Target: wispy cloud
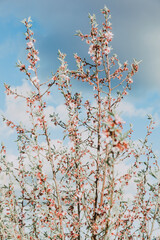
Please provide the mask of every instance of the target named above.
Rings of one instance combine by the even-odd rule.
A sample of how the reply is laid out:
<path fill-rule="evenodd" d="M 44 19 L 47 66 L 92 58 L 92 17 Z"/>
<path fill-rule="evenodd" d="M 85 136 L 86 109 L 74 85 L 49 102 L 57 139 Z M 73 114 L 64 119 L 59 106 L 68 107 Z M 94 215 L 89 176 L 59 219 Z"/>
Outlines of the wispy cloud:
<path fill-rule="evenodd" d="M 122 101 L 119 105 L 118 109 L 117 109 L 119 113 L 120 113 L 124 116 L 133 117 L 138 117 L 143 118 L 147 116 L 147 114 L 148 114 L 152 113 L 152 109 L 151 107 L 147 108 L 136 108 L 134 104 L 130 102 Z"/>

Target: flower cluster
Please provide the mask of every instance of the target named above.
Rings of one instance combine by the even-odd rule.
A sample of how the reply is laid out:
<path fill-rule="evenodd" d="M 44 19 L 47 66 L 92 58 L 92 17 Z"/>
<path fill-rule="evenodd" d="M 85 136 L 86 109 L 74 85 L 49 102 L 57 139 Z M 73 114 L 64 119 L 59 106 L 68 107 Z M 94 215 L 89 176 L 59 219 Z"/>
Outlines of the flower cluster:
<path fill-rule="evenodd" d="M 85 39 L 89 47 L 89 57 L 94 61 L 87 61 L 76 54 L 74 56 L 77 66 L 76 70 L 70 70 L 65 59 L 66 55 L 59 51 L 60 66 L 50 79 L 40 84 L 37 70 L 38 52 L 35 48 L 35 41 L 32 30 L 31 19 L 22 21 L 26 27 L 27 55 L 29 66 L 19 61 L 17 65 L 21 72 L 25 73 L 31 84 L 32 90 L 25 95 L 20 93 L 16 90 L 5 84 L 6 94 L 21 98 L 26 102 L 26 114 L 31 124 L 25 127 L 22 123 L 16 123 L 4 117 L 6 126 L 16 130 L 18 154 L 16 162 L 8 158 L 6 148 L 2 145 L 0 156 L 0 177 L 5 176 L 5 182 L 0 185 L 0 239 L 9 239 L 39 240 L 48 239 L 74 240 L 87 239 L 98 240 L 107 239 L 111 240 L 130 239 L 153 239 L 154 231 L 159 225 L 159 201 L 160 191 L 159 176 L 160 170 L 157 158 L 147 141 L 154 127 L 154 121 L 149 117 L 150 122 L 145 139 L 137 144 L 132 141 L 132 127 L 125 133 L 124 128 L 125 123 L 119 115 L 117 107 L 131 88 L 132 80 L 139 67 L 139 62 L 134 59 L 130 70 L 127 62 L 121 64 L 116 54 L 112 56 L 110 43 L 113 38 L 110 20 L 110 10 L 105 6 L 102 12 L 105 20 L 100 31 L 96 22 L 95 16 L 90 16 L 91 30 L 89 34 L 78 33 L 82 40 Z M 64 102 L 66 119 L 61 119 L 57 112 L 50 113 L 50 119 L 45 111 L 52 109 L 44 99 L 53 91 L 53 84 L 57 88 L 64 98 Z M 89 84 L 88 91 L 93 87 L 93 95 L 91 99 L 87 97 L 82 98 L 80 93 L 73 93 L 71 86 L 72 79 L 76 79 Z M 55 129 L 62 132 L 62 139 L 58 139 Z"/>

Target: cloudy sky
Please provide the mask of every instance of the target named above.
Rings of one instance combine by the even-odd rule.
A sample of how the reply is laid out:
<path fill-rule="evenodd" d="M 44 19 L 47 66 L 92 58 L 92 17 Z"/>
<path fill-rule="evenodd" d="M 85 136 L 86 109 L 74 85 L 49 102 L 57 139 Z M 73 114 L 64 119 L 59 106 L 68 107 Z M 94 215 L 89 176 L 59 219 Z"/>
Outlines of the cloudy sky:
<path fill-rule="evenodd" d="M 24 26 L 20 21 L 31 15 L 36 41 L 36 47 L 40 53 L 40 62 L 39 77 L 41 81 L 46 80 L 58 67 L 57 53 L 58 49 L 67 54 L 67 60 L 71 69 L 73 65 L 73 53 L 77 52 L 82 58 L 88 52 L 87 45 L 74 35 L 76 31 L 80 29 L 84 34 L 89 31 L 89 24 L 88 13 L 95 13 L 99 24 L 103 19 L 100 10 L 105 5 L 110 9 L 112 17 L 111 21 L 114 35 L 114 39 L 112 42 L 113 53 L 117 53 L 121 62 L 128 60 L 131 65 L 133 57 L 142 61 L 138 72 L 134 79 L 133 88 L 126 100 L 121 107 L 123 112 L 123 116 L 127 122 L 133 123 L 136 138 L 143 138 L 146 130 L 147 119 L 146 114 L 152 114 L 157 122 L 157 128 L 151 139 L 155 145 L 155 149 L 158 149 L 160 125 L 160 51 L 160 0 L 70 0 L 0 0 L 0 31 L 1 32 L 0 45 L 0 112 L 9 116 L 15 119 L 19 119 L 21 115 L 19 110 L 23 109 L 23 105 L 12 105 L 11 101 L 6 99 L 4 92 L 4 82 L 12 86 L 22 88 L 26 84 L 23 79 L 23 74 L 19 72 L 15 66 L 18 59 L 23 61 L 26 57 L 25 53 Z M 1 124 L 0 131 L 1 135 L 0 140 L 5 141 L 5 138 L 12 139 L 12 134 L 4 132 L 4 128 Z M 81 91 L 85 95 L 89 90 L 80 83 L 76 83 L 75 87 Z"/>

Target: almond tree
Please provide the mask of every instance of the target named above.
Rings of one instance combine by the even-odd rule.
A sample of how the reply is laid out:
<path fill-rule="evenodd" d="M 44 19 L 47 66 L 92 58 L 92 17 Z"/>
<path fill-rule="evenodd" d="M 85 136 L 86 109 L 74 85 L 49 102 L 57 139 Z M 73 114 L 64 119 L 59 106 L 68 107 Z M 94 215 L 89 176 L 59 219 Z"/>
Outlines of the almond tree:
<path fill-rule="evenodd" d="M 153 239 L 155 227 L 157 228 L 160 221 L 159 216 L 160 180 L 158 174 L 160 172 L 157 158 L 148 142 L 148 138 L 155 125 L 150 115 L 145 140 L 138 143 L 131 140 L 132 132 L 132 127 L 125 133 L 123 129 L 125 122 L 119 117 L 118 108 L 120 103 L 131 88 L 133 75 L 138 71 L 140 61 L 133 60 L 130 70 L 127 62 L 121 64 L 116 54 L 111 55 L 112 50 L 110 43 L 113 37 L 109 9 L 105 7 L 101 12 L 104 16 L 104 23 L 99 31 L 95 16 L 90 15 L 91 29 L 89 34 L 83 34 L 78 30 L 77 35 L 89 45 L 89 61 L 75 54 L 74 56 L 77 66 L 76 70 L 70 70 L 65 59 L 66 55 L 59 51 L 60 66 L 50 79 L 42 83 L 39 81 L 37 61 L 39 61 L 38 52 L 35 48 L 35 41 L 32 30 L 31 17 L 23 21 L 26 28 L 27 54 L 28 65 L 18 61 L 17 66 L 25 75 L 27 79 L 32 85 L 32 91 L 26 95 L 5 84 L 6 94 L 11 95 L 24 100 L 27 108 L 26 117 L 29 117 L 30 125 L 26 126 L 3 117 L 5 123 L 16 131 L 18 155 L 16 165 L 7 159 L 6 149 L 3 144 L 1 150 L 0 174 L 6 175 L 6 182 L 1 184 L 0 225 L 0 233 L 1 239 L 75 239 L 79 240 L 90 239 L 94 240 L 141 239 Z M 47 95 L 52 94 L 55 85 L 63 96 L 67 114 L 66 120 L 62 121 L 56 112 L 50 112 L 50 123 L 45 111 L 48 105 L 45 101 Z M 93 88 L 89 95 L 93 94 L 91 99 L 82 98 L 81 94 L 72 91 L 70 83 L 76 79 L 88 85 L 89 92 Z M 51 140 L 52 125 L 62 129 L 63 137 L 59 140 L 55 135 Z M 128 186 L 136 188 L 131 197 L 130 201 L 126 200 Z M 129 167 L 125 172 L 118 169 L 125 165 Z"/>

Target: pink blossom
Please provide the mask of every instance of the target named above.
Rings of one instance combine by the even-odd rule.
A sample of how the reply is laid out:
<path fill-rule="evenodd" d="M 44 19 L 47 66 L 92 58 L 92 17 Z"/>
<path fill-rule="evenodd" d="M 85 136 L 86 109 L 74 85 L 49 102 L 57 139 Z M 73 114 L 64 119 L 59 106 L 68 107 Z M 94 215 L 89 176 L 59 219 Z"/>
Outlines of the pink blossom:
<path fill-rule="evenodd" d="M 133 81 L 130 77 L 128 80 L 128 84 L 129 82 L 130 84 L 134 82 Z"/>
<path fill-rule="evenodd" d="M 89 49 L 88 54 L 90 54 L 90 56 L 94 55 L 95 53 L 94 49 L 94 45 L 92 45 L 94 44 L 90 45 Z"/>
<path fill-rule="evenodd" d="M 111 41 L 112 41 L 113 37 L 113 33 L 110 31 L 109 31 L 105 33 L 105 37 L 106 37 L 108 42 Z"/>
<path fill-rule="evenodd" d="M 36 86 L 39 82 L 39 80 L 37 76 L 36 76 L 32 78 L 32 83 L 36 84 Z"/>
<path fill-rule="evenodd" d="M 32 41 L 31 41 L 27 43 L 28 48 L 32 48 L 34 46 Z"/>
<path fill-rule="evenodd" d="M 110 47 L 106 47 L 104 50 L 104 53 L 107 55 L 110 53 L 111 49 Z"/>
<path fill-rule="evenodd" d="M 94 62 L 96 59 L 96 57 L 91 57 Z"/>
<path fill-rule="evenodd" d="M 36 55 L 35 54 L 34 58 L 36 61 L 40 61 L 40 58 Z"/>
<path fill-rule="evenodd" d="M 34 70 L 32 66 L 30 64 L 28 67 L 28 70 Z"/>
<path fill-rule="evenodd" d="M 129 93 L 125 90 L 124 89 L 123 95 L 127 95 Z"/>
<path fill-rule="evenodd" d="M 86 40 L 86 43 L 89 44 L 90 44 L 90 40 Z"/>

